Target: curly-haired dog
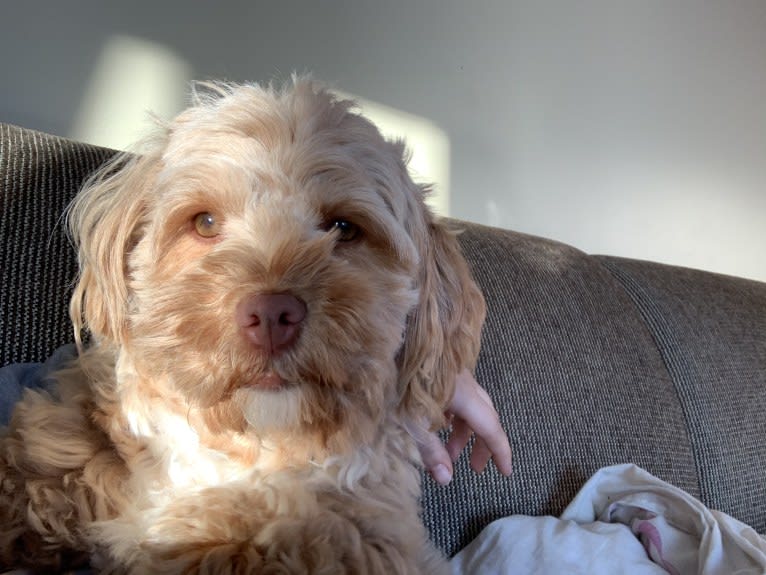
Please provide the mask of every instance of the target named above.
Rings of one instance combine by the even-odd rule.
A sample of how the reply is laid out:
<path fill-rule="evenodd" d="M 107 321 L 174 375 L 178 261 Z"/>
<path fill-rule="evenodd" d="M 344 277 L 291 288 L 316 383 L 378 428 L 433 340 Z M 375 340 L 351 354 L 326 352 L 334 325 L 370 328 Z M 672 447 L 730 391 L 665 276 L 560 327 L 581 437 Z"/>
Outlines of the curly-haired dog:
<path fill-rule="evenodd" d="M 424 206 L 424 190 L 408 177 L 402 143 L 385 141 L 372 124 L 309 79 L 297 78 L 285 89 L 227 85 L 211 85 L 139 155 L 123 155 L 89 181 L 70 209 L 70 227 L 78 247 L 81 272 L 70 309 L 77 334 L 87 328 L 92 339 L 75 364 L 58 374 L 55 391 L 27 392 L 0 444 L 0 566 L 26 565 L 53 570 L 85 560 L 104 572 L 225 573 L 414 573 L 439 571 L 445 564 L 419 520 L 419 454 L 405 426 L 417 422 L 439 428 L 458 372 L 476 362 L 485 304 L 460 254 L 456 239 Z"/>

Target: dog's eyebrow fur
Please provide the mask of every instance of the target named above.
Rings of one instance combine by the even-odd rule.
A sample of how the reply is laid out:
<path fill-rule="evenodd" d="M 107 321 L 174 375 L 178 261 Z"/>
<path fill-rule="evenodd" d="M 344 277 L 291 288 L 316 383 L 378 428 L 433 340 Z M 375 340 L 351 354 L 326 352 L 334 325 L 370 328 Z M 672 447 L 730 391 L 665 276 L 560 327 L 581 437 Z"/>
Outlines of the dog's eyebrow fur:
<path fill-rule="evenodd" d="M 376 188 L 375 192 L 381 199 L 385 205 L 390 214 L 395 217 L 397 215 L 394 209 L 393 203 L 389 197 L 381 192 L 380 190 Z"/>

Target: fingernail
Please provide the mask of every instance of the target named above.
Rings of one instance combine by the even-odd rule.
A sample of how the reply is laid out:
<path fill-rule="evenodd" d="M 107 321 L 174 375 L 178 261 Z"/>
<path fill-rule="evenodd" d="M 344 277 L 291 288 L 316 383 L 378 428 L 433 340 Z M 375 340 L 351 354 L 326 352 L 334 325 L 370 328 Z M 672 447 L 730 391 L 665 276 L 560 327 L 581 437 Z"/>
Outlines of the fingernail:
<path fill-rule="evenodd" d="M 451 481 L 452 477 L 451 473 L 445 465 L 439 464 L 433 469 L 432 474 L 434 478 L 439 484 L 443 485 L 447 485 Z"/>

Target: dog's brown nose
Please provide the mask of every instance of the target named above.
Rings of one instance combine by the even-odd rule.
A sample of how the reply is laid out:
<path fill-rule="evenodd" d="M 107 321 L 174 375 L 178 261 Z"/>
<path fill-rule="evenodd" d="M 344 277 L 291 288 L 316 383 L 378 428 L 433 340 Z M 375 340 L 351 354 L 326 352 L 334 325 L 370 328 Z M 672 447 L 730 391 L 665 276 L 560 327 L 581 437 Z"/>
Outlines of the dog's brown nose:
<path fill-rule="evenodd" d="M 306 306 L 304 302 L 291 294 L 283 293 L 275 294 L 261 294 L 248 297 L 239 302 L 236 308 L 235 315 L 236 321 L 256 348 L 269 355 L 276 355 L 289 349 L 295 342 L 300 332 L 301 325 L 306 316 Z"/>

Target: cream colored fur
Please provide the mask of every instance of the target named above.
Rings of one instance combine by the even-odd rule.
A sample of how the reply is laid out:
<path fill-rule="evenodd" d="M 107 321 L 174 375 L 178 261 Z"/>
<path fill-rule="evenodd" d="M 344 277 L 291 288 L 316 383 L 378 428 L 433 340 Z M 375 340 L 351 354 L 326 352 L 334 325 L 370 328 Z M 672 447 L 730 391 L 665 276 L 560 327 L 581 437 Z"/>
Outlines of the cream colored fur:
<path fill-rule="evenodd" d="M 372 124 L 309 79 L 296 78 L 284 89 L 228 85 L 201 86 L 193 104 L 136 155 L 121 156 L 88 181 L 71 208 L 70 223 L 82 270 L 70 308 L 78 337 L 87 329 L 91 341 L 74 366 L 59 373 L 56 393 L 27 392 L 0 442 L 0 566 L 55 570 L 89 561 L 101 572 L 162 573 L 439 573 L 446 565 L 419 520 L 419 455 L 403 424 L 425 421 L 433 430 L 444 424 L 443 411 L 452 394 L 455 374 L 476 361 L 485 306 L 453 236 L 424 206 L 424 190 L 407 175 L 403 144 L 385 141 Z M 233 319 L 237 303 L 251 294 L 292 293 L 306 304 L 306 316 L 295 344 L 285 353 L 268 357 L 254 348 Z M 216 217 L 218 236 L 200 236 L 193 222 L 200 212 Z M 331 225 L 341 219 L 357 226 L 358 234 L 346 242 Z M 265 389 L 262 383 L 277 374 L 279 388 Z"/>

